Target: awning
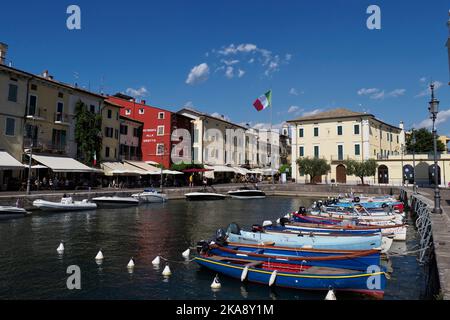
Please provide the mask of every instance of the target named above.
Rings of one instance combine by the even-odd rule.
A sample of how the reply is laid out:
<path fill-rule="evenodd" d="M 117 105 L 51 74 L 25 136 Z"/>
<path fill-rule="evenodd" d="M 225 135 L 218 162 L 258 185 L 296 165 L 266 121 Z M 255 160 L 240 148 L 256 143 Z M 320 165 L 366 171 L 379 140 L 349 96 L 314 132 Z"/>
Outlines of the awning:
<path fill-rule="evenodd" d="M 24 165 L 22 164 L 13 157 L 8 153 L 5 151 L 0 151 L 0 170 L 11 170 L 24 169 Z"/>
<path fill-rule="evenodd" d="M 33 159 L 43 165 L 49 168 L 54 172 L 71 172 L 84 173 L 99 172 L 99 169 L 91 168 L 79 162 L 74 159 L 67 157 L 60 157 L 37 155 L 32 155 Z"/>
<path fill-rule="evenodd" d="M 250 170 L 244 168 L 238 167 L 233 167 L 237 173 L 245 176 L 246 175 L 250 173 Z"/>
<path fill-rule="evenodd" d="M 184 173 L 177 171 L 167 170 L 163 170 L 162 174 L 173 175 L 183 175 Z M 161 175 L 161 171 L 159 168 L 159 171 L 151 172 L 150 175 Z"/>
<path fill-rule="evenodd" d="M 211 166 L 205 165 L 204 167 L 207 169 L 213 169 L 215 173 L 225 172 L 238 173 L 234 168 L 226 166 L 220 165 L 215 165 Z"/>
<path fill-rule="evenodd" d="M 151 172 L 143 170 L 137 167 L 132 165 L 125 162 L 103 162 L 101 165 L 102 169 L 103 169 L 106 176 L 110 176 L 123 175 L 125 176 L 130 175 L 146 175 L 151 174 Z"/>
<path fill-rule="evenodd" d="M 128 161 L 124 161 L 129 164 L 145 171 L 152 172 L 160 172 L 160 169 L 145 162 L 141 161 Z"/>

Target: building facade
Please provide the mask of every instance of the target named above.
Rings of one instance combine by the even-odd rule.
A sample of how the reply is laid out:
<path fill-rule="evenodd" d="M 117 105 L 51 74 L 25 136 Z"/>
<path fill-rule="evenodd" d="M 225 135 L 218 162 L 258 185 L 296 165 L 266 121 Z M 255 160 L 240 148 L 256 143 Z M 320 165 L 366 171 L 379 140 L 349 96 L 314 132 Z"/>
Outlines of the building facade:
<path fill-rule="evenodd" d="M 371 159 L 382 160 L 387 159 L 391 156 L 400 155 L 405 144 L 405 135 L 402 124 L 398 127 L 383 122 L 371 114 L 356 112 L 345 109 L 335 109 L 313 115 L 299 118 L 287 122 L 291 125 L 292 147 L 292 176 L 298 182 L 306 182 L 306 177 L 300 175 L 296 161 L 300 158 L 307 157 L 314 157 L 326 159 L 331 166 L 331 171 L 326 175 L 317 178 L 317 182 L 329 182 L 333 180 L 338 183 L 346 183 L 350 180 L 354 182 L 359 180 L 355 177 L 347 177 L 344 161 L 349 159 L 360 161 Z"/>
<path fill-rule="evenodd" d="M 121 126 L 120 111 L 122 107 L 106 100 L 101 110 L 102 122 L 102 151 L 100 157 L 101 161 L 106 161 L 111 162 L 119 160 L 120 142 L 120 134 Z"/>
<path fill-rule="evenodd" d="M 119 155 L 120 161 L 130 160 L 133 161 L 142 161 L 143 157 L 141 146 L 142 133 L 144 124 L 143 122 L 130 118 L 124 116 L 120 116 L 120 151 Z"/>

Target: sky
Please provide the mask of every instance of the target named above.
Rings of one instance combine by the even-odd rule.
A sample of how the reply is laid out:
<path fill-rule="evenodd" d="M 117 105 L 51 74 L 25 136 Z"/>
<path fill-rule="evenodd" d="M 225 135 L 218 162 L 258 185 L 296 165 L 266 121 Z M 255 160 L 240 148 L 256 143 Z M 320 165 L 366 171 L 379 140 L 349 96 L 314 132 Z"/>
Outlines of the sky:
<path fill-rule="evenodd" d="M 427 107 L 430 96 L 427 87 L 432 80 L 436 86 L 436 97 L 441 101 L 437 124 L 439 133 L 450 135 L 450 110 L 449 69 L 446 43 L 449 32 L 446 25 L 450 6 L 448 0 L 389 0 L 327 0 L 307 1 L 239 0 L 91 1 L 44 1 L 7 1 L 1 6 L 0 41 L 9 45 L 8 60 L 14 67 L 38 74 L 48 69 L 56 80 L 81 86 L 96 92 L 111 94 L 121 92 L 146 100 L 148 104 L 176 112 L 186 105 L 214 115 L 222 115 L 231 121 L 261 127 L 272 122 L 275 126 L 304 115 L 340 107 L 373 114 L 381 120 L 397 126 L 403 120 L 406 129 L 430 126 Z M 81 30 L 68 30 L 66 23 L 69 16 L 66 11 L 69 5 L 78 5 L 81 11 Z M 379 6 L 381 13 L 381 30 L 368 30 L 366 23 L 371 14 L 366 12 L 370 4 Z M 272 89 L 272 110 L 256 111 L 252 105 L 254 99 Z"/>

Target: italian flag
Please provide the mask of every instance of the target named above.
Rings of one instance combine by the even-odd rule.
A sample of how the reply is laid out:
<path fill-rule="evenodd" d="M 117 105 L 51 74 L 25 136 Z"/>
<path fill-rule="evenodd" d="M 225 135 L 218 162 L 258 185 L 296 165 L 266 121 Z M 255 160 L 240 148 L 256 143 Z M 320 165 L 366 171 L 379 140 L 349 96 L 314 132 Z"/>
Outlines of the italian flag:
<path fill-rule="evenodd" d="M 253 104 L 257 111 L 261 111 L 265 109 L 270 106 L 271 106 L 271 102 L 272 92 L 271 90 L 269 91 L 257 99 Z"/>
<path fill-rule="evenodd" d="M 96 166 L 97 162 L 96 152 L 94 150 L 93 157 L 93 165 Z"/>

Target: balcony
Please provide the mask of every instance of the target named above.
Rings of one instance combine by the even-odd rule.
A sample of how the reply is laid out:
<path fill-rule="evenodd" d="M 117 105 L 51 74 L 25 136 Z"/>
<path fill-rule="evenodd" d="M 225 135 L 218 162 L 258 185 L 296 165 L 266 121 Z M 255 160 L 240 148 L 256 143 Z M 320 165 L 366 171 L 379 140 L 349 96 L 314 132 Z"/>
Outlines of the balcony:
<path fill-rule="evenodd" d="M 41 121 L 45 120 L 45 116 L 44 118 L 43 113 L 41 109 L 42 108 L 35 108 L 29 107 L 28 113 L 26 116 L 26 118 L 32 120 Z"/>
<path fill-rule="evenodd" d="M 57 124 L 66 125 L 70 125 L 71 119 L 71 118 L 68 114 L 59 112 L 55 112 L 57 113 L 54 113 L 54 123 Z"/>
<path fill-rule="evenodd" d="M 66 144 L 60 143 L 55 143 L 51 141 L 43 141 L 38 139 L 34 139 L 25 137 L 24 140 L 24 149 L 33 149 L 33 152 L 46 153 L 56 154 L 60 154 L 62 155 L 67 154 L 68 150 L 68 148 Z"/>

